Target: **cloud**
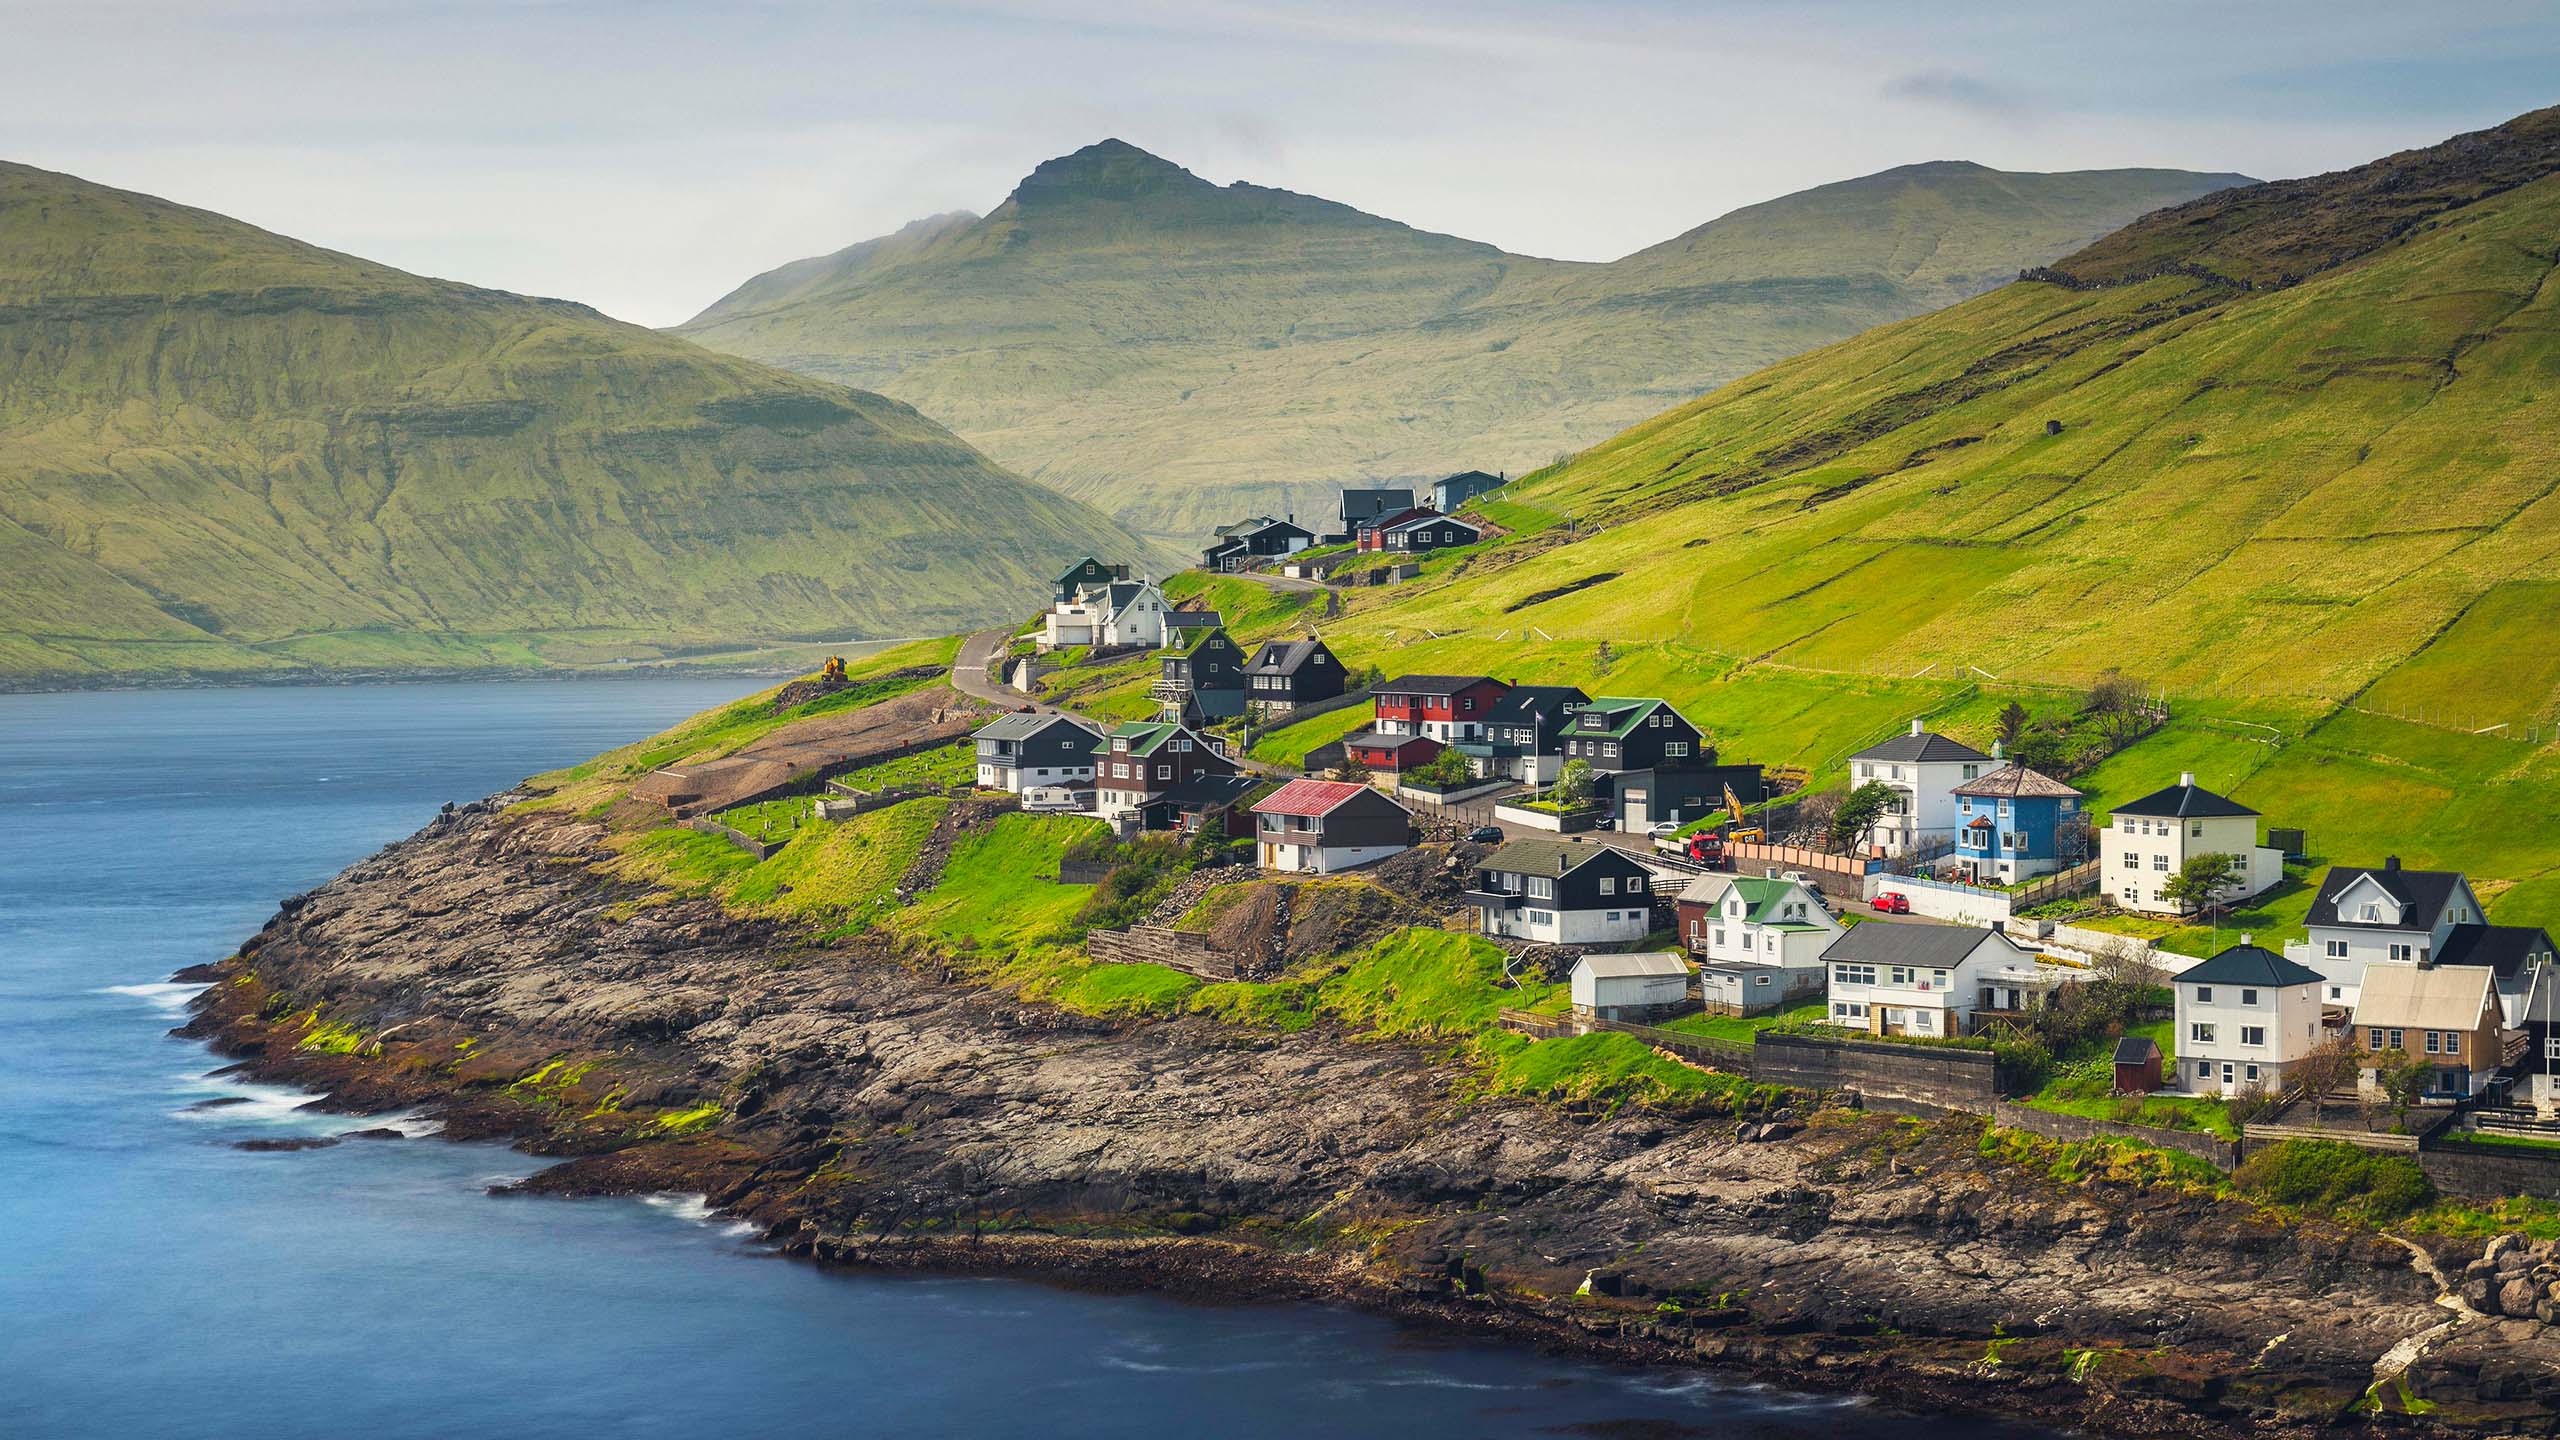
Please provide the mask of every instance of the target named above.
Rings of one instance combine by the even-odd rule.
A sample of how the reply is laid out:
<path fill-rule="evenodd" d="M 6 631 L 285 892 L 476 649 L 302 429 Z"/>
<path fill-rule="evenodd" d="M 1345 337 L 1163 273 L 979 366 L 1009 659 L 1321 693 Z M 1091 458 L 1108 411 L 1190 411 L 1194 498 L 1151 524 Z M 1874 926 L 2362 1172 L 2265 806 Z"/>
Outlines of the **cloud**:
<path fill-rule="evenodd" d="M 2016 121 L 2044 108 L 2042 102 L 2019 90 L 2005 89 L 1980 76 L 1945 68 L 1904 73 L 1887 81 L 1881 91 L 1887 99 L 1934 106 L 1974 118 Z"/>

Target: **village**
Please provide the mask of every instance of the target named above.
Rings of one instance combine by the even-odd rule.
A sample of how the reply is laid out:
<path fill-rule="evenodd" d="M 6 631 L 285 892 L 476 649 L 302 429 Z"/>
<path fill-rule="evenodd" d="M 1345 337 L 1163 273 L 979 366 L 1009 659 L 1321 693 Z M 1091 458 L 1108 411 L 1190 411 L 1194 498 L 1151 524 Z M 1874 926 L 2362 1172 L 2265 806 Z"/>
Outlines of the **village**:
<path fill-rule="evenodd" d="M 2305 835 L 2178 772 L 2102 810 L 2080 789 L 2006 752 L 2015 735 L 1980 748 L 1914 721 L 1847 757 L 1845 785 L 1819 794 L 1802 771 L 1739 760 L 1666 698 L 1590 694 L 1551 675 L 1364 674 L 1308 628 L 1241 645 L 1216 614 L 1119 565 L 1088 557 L 1062 574 L 1036 626 L 993 634 L 951 672 L 957 686 L 1003 713 L 928 737 L 962 757 L 957 789 L 1038 815 L 1093 817 L 1123 852 L 1152 838 L 1190 855 L 1178 900 L 1085 936 L 1091 960 L 1163 966 L 1212 982 L 1268 980 L 1286 966 L 1285 919 L 1254 933 L 1215 892 L 1271 882 L 1367 884 L 1433 925 L 1498 947 L 1524 996 L 1498 1023 L 1530 1039 L 1620 1031 L 1674 1062 L 1782 1085 L 1851 1090 L 1878 1108 L 1976 1112 L 2057 1138 L 2128 1138 L 2235 1169 L 2252 1145 L 2312 1137 L 2419 1158 L 2455 1192 L 2560 1194 L 2560 970 L 2543 929 L 2490 924 L 2465 875 L 2366 856 L 2320 873 L 2298 937 L 2263 945 L 2231 918 L 2304 871 Z M 1265 515 L 1219 529 L 1201 570 L 1309 589 L 1342 561 L 1473 545 L 1493 524 L 1456 513 L 1499 488 L 1499 477 L 1468 471 L 1419 499 L 1409 490 L 1348 490 L 1328 531 Z M 1091 666 L 1149 664 L 1146 718 L 1094 719 L 1055 700 L 1055 683 Z M 1348 728 L 1288 766 L 1252 756 L 1252 736 L 1327 715 Z M 926 792 L 837 784 L 806 813 L 820 823 Z M 2141 938 L 2140 921 L 2214 927 L 2206 954 L 2185 954 Z M 1116 862 L 1092 848 L 1060 863 L 1059 881 L 1104 879 Z M 2129 736 L 2158 721 L 2149 700 L 2119 698 Z M 804 762 L 777 791 L 825 777 Z"/>

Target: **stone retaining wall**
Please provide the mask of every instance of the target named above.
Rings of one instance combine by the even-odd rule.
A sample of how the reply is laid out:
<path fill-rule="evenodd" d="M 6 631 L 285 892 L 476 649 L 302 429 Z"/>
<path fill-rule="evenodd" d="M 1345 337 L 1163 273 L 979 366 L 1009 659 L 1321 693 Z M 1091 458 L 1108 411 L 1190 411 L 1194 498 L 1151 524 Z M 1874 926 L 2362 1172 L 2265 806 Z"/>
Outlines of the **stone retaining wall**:
<path fill-rule="evenodd" d="M 2207 1134 L 2107 1121 L 2047 1111 L 2002 1101 L 1996 1103 L 1992 1115 L 1999 1125 L 2026 1130 L 2057 1140 L 2078 1141 L 2101 1137 L 2119 1138 L 2194 1155 L 2227 1172 L 2238 1166 L 2241 1144 Z"/>
<path fill-rule="evenodd" d="M 1751 1074 L 1756 1081 L 1816 1090 L 1855 1089 L 1875 1108 L 1992 1114 L 1998 1098 L 1995 1057 L 1990 1051 L 1762 1032 L 1757 1038 Z"/>
<path fill-rule="evenodd" d="M 2441 1191 L 2457 1196 L 2492 1199 L 2518 1195 L 2560 1200 L 2560 1150 L 2542 1152 L 2516 1148 L 2493 1149 L 2451 1146 L 2436 1139 L 2420 1147 L 2418 1162 Z"/>
<path fill-rule="evenodd" d="M 1095 930 L 1086 938 L 1090 958 L 1104 963 L 1148 963 L 1166 966 L 1210 981 L 1230 981 L 1239 978 L 1235 956 L 1210 947 L 1206 934 L 1143 924 L 1123 930 Z"/>

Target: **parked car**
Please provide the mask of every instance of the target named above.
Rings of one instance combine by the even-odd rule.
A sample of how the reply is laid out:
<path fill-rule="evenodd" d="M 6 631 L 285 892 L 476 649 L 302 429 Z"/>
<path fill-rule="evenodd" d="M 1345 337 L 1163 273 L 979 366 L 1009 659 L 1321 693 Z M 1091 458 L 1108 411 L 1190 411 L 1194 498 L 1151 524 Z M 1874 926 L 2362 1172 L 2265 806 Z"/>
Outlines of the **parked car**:
<path fill-rule="evenodd" d="M 1683 826 L 1680 821 L 1659 821 L 1651 824 L 1646 832 L 1655 838 L 1677 837 Z"/>
<path fill-rule="evenodd" d="M 1884 892 L 1878 894 L 1871 902 L 1872 909 L 1879 912 L 1893 914 L 1911 914 L 1910 901 L 1906 895 L 1896 892 Z"/>
<path fill-rule="evenodd" d="M 1504 832 L 1496 826 L 1486 825 L 1476 827 L 1465 834 L 1466 841 L 1473 843 L 1485 843 L 1490 844 L 1501 843 L 1505 837 Z"/>

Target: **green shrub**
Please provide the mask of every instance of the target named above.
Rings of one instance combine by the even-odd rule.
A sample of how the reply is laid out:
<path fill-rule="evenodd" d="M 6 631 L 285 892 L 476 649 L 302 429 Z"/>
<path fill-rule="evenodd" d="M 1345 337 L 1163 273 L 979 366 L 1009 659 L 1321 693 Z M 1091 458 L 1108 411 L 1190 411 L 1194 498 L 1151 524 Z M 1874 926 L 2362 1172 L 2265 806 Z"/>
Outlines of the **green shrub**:
<path fill-rule="evenodd" d="M 2383 1224 L 2406 1217 L 2427 1205 L 2434 1198 L 2434 1186 L 2416 1160 L 2405 1156 L 2380 1154 L 2340 1143 L 2314 1140 L 2285 1140 L 2251 1157 L 2233 1175 L 2238 1188 L 2264 1201 L 2349 1220 Z"/>

